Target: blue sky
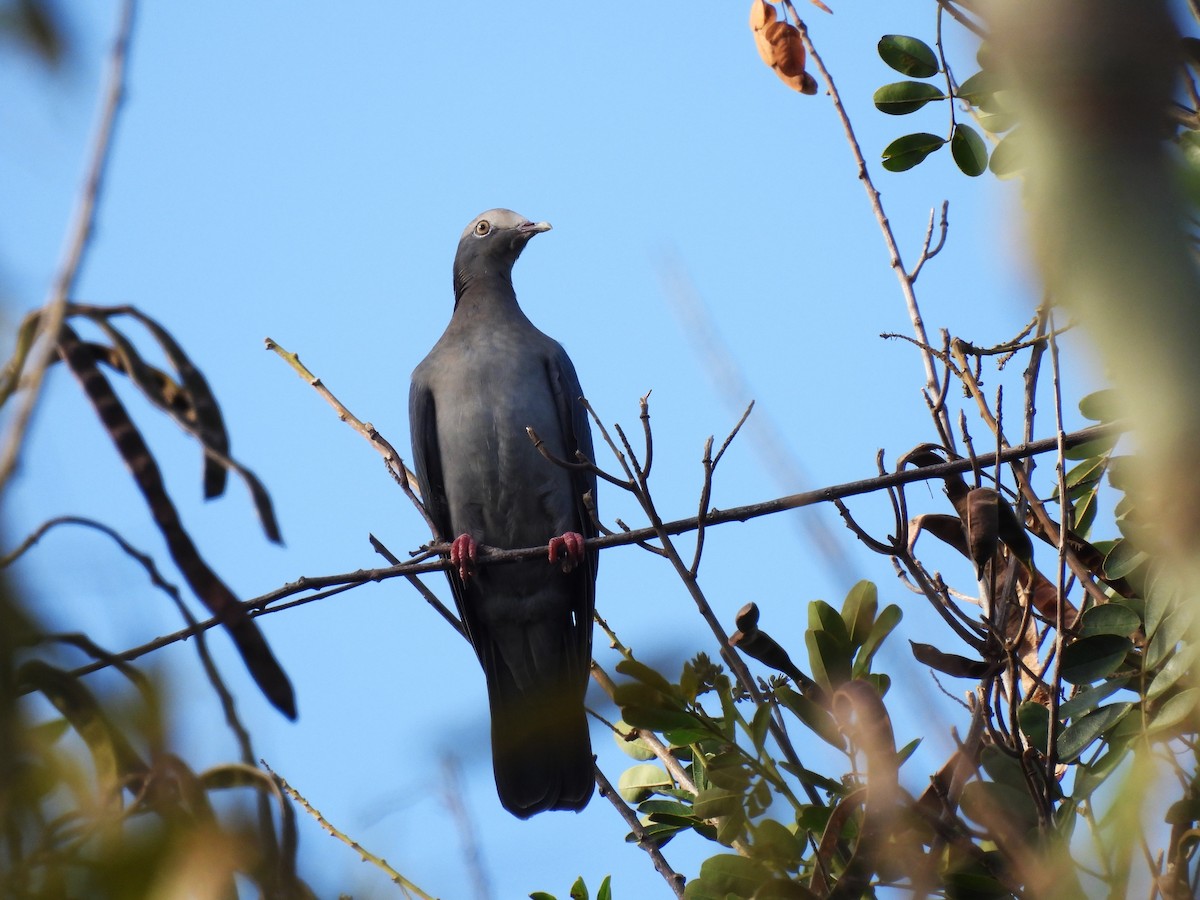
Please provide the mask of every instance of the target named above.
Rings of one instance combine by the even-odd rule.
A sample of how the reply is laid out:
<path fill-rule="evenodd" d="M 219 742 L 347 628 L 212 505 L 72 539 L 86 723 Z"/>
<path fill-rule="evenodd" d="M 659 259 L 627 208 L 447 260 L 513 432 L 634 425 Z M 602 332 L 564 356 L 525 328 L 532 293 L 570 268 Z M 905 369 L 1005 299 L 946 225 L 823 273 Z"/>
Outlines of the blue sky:
<path fill-rule="evenodd" d="M 210 378 L 232 434 L 233 450 L 272 490 L 287 546 L 267 544 L 238 483 L 213 504 L 199 501 L 199 454 L 175 427 L 133 402 L 187 525 L 214 568 L 246 598 L 297 578 L 383 565 L 366 540 L 372 532 L 401 556 L 429 536 L 372 451 L 262 344 L 268 335 L 302 358 L 348 406 L 407 452 L 407 376 L 442 331 L 451 311 L 450 266 L 459 231 L 481 210 L 502 205 L 554 225 L 518 262 L 514 282 L 526 313 L 570 351 L 587 395 L 606 421 L 637 426 L 637 398 L 652 388 L 657 504 L 667 519 L 695 512 L 704 438 L 726 433 L 738 416 L 677 313 L 671 272 L 685 272 L 742 373 L 757 411 L 719 470 L 712 503 L 721 508 L 873 475 L 878 447 L 891 459 L 932 435 L 920 390 L 924 375 L 913 347 L 878 335 L 912 330 L 883 244 L 828 97 L 793 94 L 757 58 L 743 3 L 578 12 L 559 4 L 145 4 L 137 19 L 125 105 L 78 300 L 138 306 L 175 333 Z M 664 889 L 610 805 L 597 797 L 585 812 L 516 821 L 500 808 L 491 783 L 483 680 L 471 652 L 404 583 L 391 580 L 259 621 L 297 688 L 301 719 L 288 724 L 258 696 L 222 635 L 211 641 L 264 758 L 331 819 L 432 894 L 468 896 L 457 832 L 444 803 L 440 758 L 457 754 L 495 897 L 565 891 L 579 873 L 593 885 L 611 871 L 617 897 L 647 896 Z M 946 112 L 934 105 L 904 121 L 879 114 L 869 101 L 876 86 L 898 79 L 874 53 L 881 34 L 934 35 L 933 2 L 836 4 L 834 17 L 801 7 L 846 103 L 909 266 L 915 259 L 931 208 L 950 199 L 951 239 L 917 284 L 926 322 L 987 345 L 1011 337 L 1029 317 L 1038 295 L 1023 267 L 1013 185 L 959 175 L 943 151 L 909 174 L 884 174 L 876 161 L 887 142 L 911 130 L 946 131 Z M 50 78 L 9 52 L 0 61 L 0 289 L 9 326 L 45 299 L 79 185 L 116 4 L 63 4 L 75 50 L 64 72 Z M 954 708 L 908 660 L 905 640 L 938 628 L 919 601 L 896 584 L 890 564 L 857 546 L 830 508 L 715 529 L 708 535 L 702 582 L 723 622 L 749 599 L 760 603 L 764 626 L 802 658 L 806 603 L 817 596 L 837 603 L 856 579 L 872 579 L 907 615 L 882 664 L 900 674 L 892 698 L 900 742 L 927 736 L 912 772 L 929 771 L 945 758 Z M 4 514 L 8 543 L 51 514 L 93 515 L 166 564 L 162 543 L 122 465 L 67 372 L 53 370 Z M 45 619 L 119 650 L 178 627 L 177 612 L 99 536 L 65 529 L 50 536 L 16 568 L 20 582 Z M 628 645 L 672 674 L 696 650 L 716 651 L 685 592 L 664 564 L 631 547 L 604 554 L 598 607 Z M 180 748 L 197 769 L 236 755 L 189 645 L 174 645 L 148 663 L 173 675 Z M 304 820 L 302 870 L 321 894 L 383 895 L 387 880 Z M 759 420 L 771 421 L 804 474 L 804 481 L 758 454 Z M 688 875 L 716 845 L 676 839 L 665 855 Z M 612 781 L 629 762 L 598 725 L 592 740 Z M 827 528 L 850 562 L 832 566 L 801 522 Z M 642 524 L 629 500 L 601 487 L 602 515 Z M 1077 352 L 1064 390 L 1078 398 L 1097 383 Z M 947 27 L 960 80 L 973 72 L 970 45 Z M 882 504 L 859 501 L 864 520 L 886 530 Z M 912 490 L 910 500 L 944 512 L 939 491 Z M 971 582 L 966 566 L 950 559 L 947 576 Z"/>

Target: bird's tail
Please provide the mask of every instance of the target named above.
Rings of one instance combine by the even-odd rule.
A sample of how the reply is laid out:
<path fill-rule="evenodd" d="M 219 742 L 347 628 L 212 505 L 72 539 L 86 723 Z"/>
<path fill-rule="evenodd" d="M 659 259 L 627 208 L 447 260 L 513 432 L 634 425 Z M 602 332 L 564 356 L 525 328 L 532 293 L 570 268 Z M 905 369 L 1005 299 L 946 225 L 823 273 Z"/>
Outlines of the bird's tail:
<path fill-rule="evenodd" d="M 593 759 L 583 697 L 587 682 L 578 673 L 562 672 L 562 677 L 538 678 L 535 684 L 518 685 L 511 671 L 499 660 L 495 660 L 488 678 L 492 728 L 493 765 L 498 793 L 504 807 L 519 818 L 526 818 L 549 809 L 580 810 L 589 802 L 594 786 Z"/>

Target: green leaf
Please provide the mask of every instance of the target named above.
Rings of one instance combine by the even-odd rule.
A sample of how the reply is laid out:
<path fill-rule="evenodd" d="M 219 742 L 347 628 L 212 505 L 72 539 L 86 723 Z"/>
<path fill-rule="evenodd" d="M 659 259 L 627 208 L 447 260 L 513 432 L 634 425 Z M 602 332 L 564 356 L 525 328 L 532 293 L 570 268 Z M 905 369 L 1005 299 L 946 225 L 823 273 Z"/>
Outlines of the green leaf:
<path fill-rule="evenodd" d="M 529 895 L 530 900 L 556 900 L 554 895 L 541 891 L 535 891 Z"/>
<path fill-rule="evenodd" d="M 903 616 L 902 610 L 895 604 L 888 604 L 877 617 L 869 635 L 857 654 L 853 670 L 855 677 L 861 677 L 869 671 L 871 660 L 885 639 L 899 623 Z"/>
<path fill-rule="evenodd" d="M 1081 691 L 1059 707 L 1059 715 L 1062 720 L 1079 718 L 1097 707 L 1099 703 L 1117 691 L 1127 687 L 1131 680 L 1128 676 L 1109 680 L 1095 686 Z"/>
<path fill-rule="evenodd" d="M 1194 619 L 1194 607 L 1190 604 L 1177 606 L 1160 624 L 1151 638 L 1142 662 L 1147 671 L 1155 668 L 1176 651 L 1179 644 L 1189 633 Z"/>
<path fill-rule="evenodd" d="M 623 659 L 616 664 L 617 671 L 651 687 L 669 697 L 678 697 L 678 689 L 666 678 L 650 666 L 633 659 Z"/>
<path fill-rule="evenodd" d="M 999 135 L 1013 128 L 1018 121 L 1016 115 L 1008 111 L 991 113 L 978 110 L 976 119 L 979 125 L 990 134 Z"/>
<path fill-rule="evenodd" d="M 1128 636 L 1141 625 L 1141 619 L 1135 611 L 1119 603 L 1113 602 L 1103 605 L 1090 608 L 1083 614 L 1080 633 L 1082 637 L 1102 634 Z"/>
<path fill-rule="evenodd" d="M 752 826 L 754 856 L 767 858 L 786 868 L 792 868 L 799 860 L 802 848 L 800 841 L 794 833 L 778 821 L 768 818 L 760 821 Z"/>
<path fill-rule="evenodd" d="M 673 783 L 665 771 L 657 765 L 647 764 L 636 765 L 623 772 L 619 779 L 618 790 L 623 799 L 630 803 L 636 803 L 645 798 L 650 792 L 662 788 L 670 787 Z"/>
<path fill-rule="evenodd" d="M 980 71 L 971 76 L 959 86 L 956 92 L 956 97 L 965 101 L 971 105 L 987 112 L 994 113 L 999 111 L 993 102 L 994 96 L 999 86 L 997 80 L 993 74 L 985 71 Z"/>
<path fill-rule="evenodd" d="M 801 694 L 781 684 L 775 691 L 777 698 L 806 726 L 816 735 L 839 750 L 845 750 L 845 740 L 837 726 L 833 716 L 825 709 Z"/>
<path fill-rule="evenodd" d="M 1044 752 L 1048 746 L 1049 711 L 1042 704 L 1032 701 L 1025 701 L 1018 708 L 1017 712 L 1020 728 L 1028 740 L 1030 746 Z"/>
<path fill-rule="evenodd" d="M 973 781 L 964 786 L 961 798 L 961 805 L 964 813 L 974 821 L 987 825 L 999 818 L 1010 821 L 1025 831 L 1037 826 L 1038 816 L 1032 800 L 1027 790 L 1019 789 L 1004 783 Z"/>
<path fill-rule="evenodd" d="M 597 895 L 596 900 L 612 900 L 611 883 L 611 875 L 606 875 L 602 881 L 597 891 Z"/>
<path fill-rule="evenodd" d="M 850 590 L 842 606 L 842 616 L 847 629 L 851 648 L 855 649 L 863 644 L 869 635 L 874 622 L 878 607 L 878 592 L 876 586 L 868 580 L 860 580 Z"/>
<path fill-rule="evenodd" d="M 956 123 L 951 140 L 951 153 L 956 164 L 963 173 L 971 177 L 977 177 L 987 170 L 988 155 L 987 147 L 982 137 L 971 127 L 962 123 Z"/>
<path fill-rule="evenodd" d="M 697 795 L 693 808 L 694 815 L 701 819 L 712 819 L 739 814 L 743 811 L 744 794 L 740 791 L 732 791 L 721 788 L 711 788 L 700 791 Z"/>
<path fill-rule="evenodd" d="M 1182 648 L 1172 656 L 1154 678 L 1146 692 L 1146 699 L 1152 700 L 1160 696 L 1175 685 L 1191 668 L 1200 652 L 1200 644 L 1192 644 Z"/>
<path fill-rule="evenodd" d="M 880 57 L 888 66 L 904 75 L 916 78 L 928 78 L 937 74 L 939 70 L 938 60 L 933 51 L 927 44 L 917 38 L 901 35 L 885 35 L 879 41 L 877 47 Z"/>
<path fill-rule="evenodd" d="M 1067 459 L 1078 460 L 1086 459 L 1110 453 L 1115 446 L 1120 437 L 1120 433 L 1112 433 L 1067 448 L 1064 455 Z"/>
<path fill-rule="evenodd" d="M 1150 559 L 1149 555 L 1126 539 L 1117 542 L 1106 556 L 1103 565 L 1104 574 L 1111 579 L 1125 578 Z"/>
<path fill-rule="evenodd" d="M 1105 783 L 1112 772 L 1122 761 L 1129 751 L 1129 743 L 1125 743 L 1114 743 L 1112 748 L 1091 765 L 1080 764 L 1077 769 L 1072 793 L 1072 797 L 1078 800 L 1086 800 L 1098 788 Z"/>
<path fill-rule="evenodd" d="M 1058 752 L 1060 760 L 1067 763 L 1073 762 L 1098 738 L 1119 722 L 1134 706 L 1129 701 L 1099 708 L 1089 713 L 1064 730 L 1058 739 Z"/>
<path fill-rule="evenodd" d="M 808 610 L 808 627 L 815 631 L 827 631 L 833 639 L 847 648 L 850 646 L 849 632 L 846 628 L 846 624 L 840 613 L 829 604 L 822 600 L 815 600 L 810 602 Z"/>
<path fill-rule="evenodd" d="M 1003 179 L 1016 175 L 1025 167 L 1022 145 L 1024 139 L 1022 130 L 1018 128 L 1003 137 L 993 150 L 989 163 L 989 167 L 996 176 Z"/>
<path fill-rule="evenodd" d="M 1147 729 L 1147 735 L 1154 735 L 1173 729 L 1190 717 L 1195 719 L 1197 711 L 1197 706 L 1200 701 L 1200 688 L 1190 688 L 1183 691 L 1166 701 L 1154 716 Z M 1193 721 L 1192 728 L 1187 730 L 1195 730 L 1195 721 Z"/>
<path fill-rule="evenodd" d="M 732 854 L 722 854 L 708 858 L 701 864 L 700 875 L 696 881 L 702 883 L 707 890 L 715 892 L 717 896 L 723 897 L 727 894 L 732 894 L 738 897 L 752 897 L 760 886 L 771 879 L 771 873 L 761 862 Z M 685 893 L 686 898 L 693 894 Z"/>
<path fill-rule="evenodd" d="M 1120 417 L 1122 406 L 1120 402 L 1120 393 L 1116 389 L 1108 388 L 1088 394 L 1080 400 L 1078 405 L 1081 414 L 1087 419 L 1100 422 L 1113 421 Z"/>
<path fill-rule="evenodd" d="M 758 753 L 762 753 L 771 721 L 771 705 L 764 702 L 755 712 L 750 724 L 749 733 L 755 749 Z"/>
<path fill-rule="evenodd" d="M 1061 672 L 1063 679 L 1073 684 L 1088 684 L 1113 673 L 1121 666 L 1133 645 L 1129 638 L 1111 634 L 1099 634 L 1074 641 L 1063 650 L 1061 665 Z"/>
<path fill-rule="evenodd" d="M 873 97 L 874 104 L 880 111 L 890 115 L 904 115 L 912 113 L 932 101 L 946 99 L 945 94 L 936 86 L 922 82 L 910 81 L 903 81 L 885 85 L 876 90 Z"/>
<path fill-rule="evenodd" d="M 886 170 L 894 172 L 906 171 L 921 163 L 925 158 L 945 144 L 945 139 L 929 133 L 915 133 L 906 135 L 891 142 L 882 152 L 883 166 Z"/>
<path fill-rule="evenodd" d="M 1107 467 L 1108 457 L 1103 455 L 1089 458 L 1070 468 L 1066 474 L 1065 479 L 1068 489 L 1085 484 L 1094 484 L 1102 477 Z M 1053 494 L 1057 497 L 1057 485 Z"/>
<path fill-rule="evenodd" d="M 655 754 L 641 739 L 636 737 L 631 740 L 625 739 L 624 734 L 629 733 L 633 727 L 623 720 L 619 720 L 615 723 L 617 730 L 612 732 L 613 738 L 619 748 L 626 754 L 636 760 L 647 760 L 653 758 Z"/>
<path fill-rule="evenodd" d="M 636 727 L 661 732 L 684 729 L 690 732 L 694 730 L 703 730 L 704 726 L 693 714 L 681 710 L 664 709 L 640 706 L 624 706 L 622 711 L 625 721 Z"/>
<path fill-rule="evenodd" d="M 576 881 L 572 886 L 569 893 L 570 900 L 589 900 L 589 893 L 582 876 L 579 876 Z"/>
<path fill-rule="evenodd" d="M 749 785 L 750 777 L 742 757 L 737 753 L 732 751 L 718 754 L 707 761 L 707 770 L 708 778 L 714 786 L 733 791 L 744 792 Z"/>
<path fill-rule="evenodd" d="M 845 644 L 839 641 L 827 631 L 818 631 L 808 630 L 805 635 L 806 643 L 815 680 L 828 690 L 833 690 L 850 679 L 852 670 L 849 654 Z"/>

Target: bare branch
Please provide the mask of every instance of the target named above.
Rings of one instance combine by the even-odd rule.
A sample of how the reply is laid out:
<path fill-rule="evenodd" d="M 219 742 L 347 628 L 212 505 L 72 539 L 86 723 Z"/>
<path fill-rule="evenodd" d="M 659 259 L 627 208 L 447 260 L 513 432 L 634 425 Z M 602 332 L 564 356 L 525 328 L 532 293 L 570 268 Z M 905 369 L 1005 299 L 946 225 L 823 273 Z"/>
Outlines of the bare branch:
<path fill-rule="evenodd" d="M 12 417 L 5 443 L 0 453 L 0 495 L 15 469 L 29 423 L 38 400 L 45 372 L 56 354 L 58 335 L 65 317 L 67 302 L 73 291 L 93 235 L 97 204 L 110 157 L 117 118 L 125 93 L 125 78 L 135 10 L 135 0 L 126 0 L 122 5 L 119 23 L 108 62 L 107 82 L 84 184 L 67 237 L 67 245 L 48 298 L 38 320 L 42 345 L 34 357 L 24 380 L 27 392 L 24 402 Z"/>

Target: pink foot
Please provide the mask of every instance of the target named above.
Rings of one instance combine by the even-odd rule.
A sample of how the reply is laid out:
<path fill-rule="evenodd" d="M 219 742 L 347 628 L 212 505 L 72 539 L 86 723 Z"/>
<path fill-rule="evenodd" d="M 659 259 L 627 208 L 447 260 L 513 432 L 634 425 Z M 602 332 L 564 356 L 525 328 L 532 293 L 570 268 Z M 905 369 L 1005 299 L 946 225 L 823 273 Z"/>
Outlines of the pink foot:
<path fill-rule="evenodd" d="M 452 542 L 449 558 L 452 566 L 457 566 L 461 579 L 465 582 L 473 572 L 477 553 L 477 544 L 469 535 L 463 533 Z"/>
<path fill-rule="evenodd" d="M 567 532 L 562 535 L 551 539 L 548 545 L 548 558 L 551 563 L 561 560 L 561 566 L 564 573 L 569 572 L 583 560 L 584 552 L 584 539 L 581 534 L 574 532 Z"/>

